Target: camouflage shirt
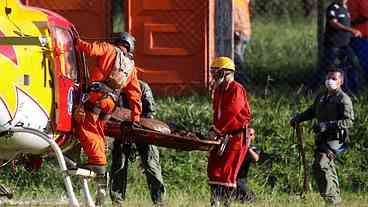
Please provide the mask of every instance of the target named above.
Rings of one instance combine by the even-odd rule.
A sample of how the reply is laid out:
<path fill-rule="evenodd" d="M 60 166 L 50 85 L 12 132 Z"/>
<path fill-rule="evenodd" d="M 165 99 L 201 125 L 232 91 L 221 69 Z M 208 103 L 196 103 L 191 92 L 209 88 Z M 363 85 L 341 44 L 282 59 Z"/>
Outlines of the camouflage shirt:
<path fill-rule="evenodd" d="M 139 81 L 140 87 L 142 94 L 141 98 L 142 106 L 142 111 L 141 116 L 144 117 L 152 117 L 154 112 L 155 112 L 155 102 L 154 100 L 152 91 L 148 84 L 140 80 Z M 125 94 L 123 92 L 121 95 L 121 102 L 120 106 L 127 108 L 129 108 L 129 103 Z"/>
<path fill-rule="evenodd" d="M 329 95 L 325 92 L 317 96 L 314 102 L 307 110 L 300 114 L 298 118 L 300 122 L 308 120 L 316 119 L 318 123 L 323 122 L 336 122 L 338 127 L 341 128 L 346 129 L 352 126 L 354 118 L 353 106 L 350 97 L 341 90 L 339 90 L 335 95 Z"/>

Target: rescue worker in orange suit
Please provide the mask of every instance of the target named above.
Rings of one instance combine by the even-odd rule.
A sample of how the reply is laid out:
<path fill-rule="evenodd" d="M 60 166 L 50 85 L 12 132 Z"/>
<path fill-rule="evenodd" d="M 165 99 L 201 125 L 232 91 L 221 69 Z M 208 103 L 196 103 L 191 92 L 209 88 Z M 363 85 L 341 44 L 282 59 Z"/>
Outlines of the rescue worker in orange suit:
<path fill-rule="evenodd" d="M 245 88 L 240 84 L 234 80 L 235 64 L 229 57 L 217 57 L 211 65 L 210 73 L 215 83 L 213 99 L 213 124 L 210 129 L 208 135 L 209 139 L 218 139 L 222 140 L 222 144 L 210 151 L 207 170 L 211 192 L 211 206 L 220 206 L 222 202 L 226 206 L 230 206 L 232 195 L 236 189 L 236 178 L 247 151 L 248 145 L 245 138 L 246 129 L 251 120 L 251 114 L 246 92 Z"/>
<path fill-rule="evenodd" d="M 97 57 L 97 66 L 89 70 L 90 76 L 88 91 L 87 95 L 88 99 L 84 103 L 85 118 L 79 122 L 77 127 L 78 137 L 84 151 L 88 158 L 88 162 L 85 167 L 99 174 L 105 174 L 107 161 L 105 151 L 105 138 L 103 129 L 106 121 L 109 119 L 109 115 L 114 111 L 120 90 L 124 90 L 124 93 L 127 95 L 131 109 L 131 117 L 132 125 L 139 125 L 141 109 L 141 93 L 136 68 L 135 70 L 132 53 L 134 49 L 134 37 L 125 32 L 116 34 L 112 44 L 105 42 L 97 42 L 89 43 L 79 39 L 75 43 L 76 48 L 89 56 L 93 56 Z"/>
<path fill-rule="evenodd" d="M 233 2 L 234 6 L 234 10 L 233 14 L 234 18 L 234 61 L 237 69 L 235 73 L 235 80 L 243 85 L 243 86 L 250 81 L 248 75 L 246 71 L 246 49 L 250 41 L 251 37 L 251 23 L 250 19 L 251 7 L 251 0 L 234 0 Z"/>

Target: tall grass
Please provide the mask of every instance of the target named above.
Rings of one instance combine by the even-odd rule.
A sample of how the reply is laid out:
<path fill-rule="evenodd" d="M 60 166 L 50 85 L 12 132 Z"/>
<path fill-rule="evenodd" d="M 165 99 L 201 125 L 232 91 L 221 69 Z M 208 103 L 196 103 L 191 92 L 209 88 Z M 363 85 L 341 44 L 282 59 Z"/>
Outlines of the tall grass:
<path fill-rule="evenodd" d="M 302 82 L 306 77 L 310 76 L 311 71 L 315 70 L 318 55 L 317 52 L 317 25 L 314 18 L 303 19 L 299 18 L 292 19 L 286 18 L 276 19 L 259 17 L 252 22 L 252 34 L 250 43 L 246 53 L 247 66 L 246 67 L 255 85 L 264 84 L 269 74 L 277 83 L 294 84 Z"/>

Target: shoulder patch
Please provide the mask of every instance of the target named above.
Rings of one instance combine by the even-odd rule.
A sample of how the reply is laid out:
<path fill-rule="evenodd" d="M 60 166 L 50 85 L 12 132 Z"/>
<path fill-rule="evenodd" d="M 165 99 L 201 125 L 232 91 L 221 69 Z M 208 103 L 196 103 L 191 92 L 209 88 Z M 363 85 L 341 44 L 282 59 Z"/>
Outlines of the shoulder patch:
<path fill-rule="evenodd" d="M 335 3 L 333 6 L 334 7 L 337 9 L 341 7 L 339 5 Z"/>

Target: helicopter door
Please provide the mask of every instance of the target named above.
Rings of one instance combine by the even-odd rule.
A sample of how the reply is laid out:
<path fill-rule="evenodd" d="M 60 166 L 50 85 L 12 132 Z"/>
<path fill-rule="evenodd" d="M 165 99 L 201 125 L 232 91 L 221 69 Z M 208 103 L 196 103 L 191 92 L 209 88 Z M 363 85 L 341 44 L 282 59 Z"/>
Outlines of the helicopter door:
<path fill-rule="evenodd" d="M 73 37 L 70 31 L 66 29 L 59 27 L 55 26 L 52 30 L 53 42 L 53 46 L 55 50 L 55 63 L 54 78 L 55 96 L 54 94 L 55 102 L 55 123 L 57 131 L 67 132 L 71 131 L 72 127 L 72 114 L 74 94 L 74 84 L 77 79 L 77 71 L 78 69 L 76 52 L 73 43 Z"/>

